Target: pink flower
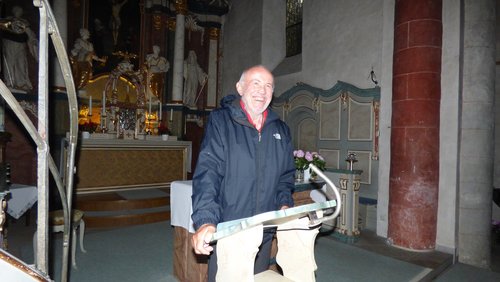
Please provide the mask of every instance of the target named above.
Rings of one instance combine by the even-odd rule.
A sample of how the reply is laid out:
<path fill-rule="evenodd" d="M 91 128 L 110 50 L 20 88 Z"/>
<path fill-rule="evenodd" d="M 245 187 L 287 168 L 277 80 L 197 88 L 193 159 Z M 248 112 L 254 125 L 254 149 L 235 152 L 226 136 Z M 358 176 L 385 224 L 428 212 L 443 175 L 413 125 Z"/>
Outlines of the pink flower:
<path fill-rule="evenodd" d="M 304 151 L 300 150 L 296 150 L 295 152 L 294 150 L 294 156 L 301 158 L 304 157 L 305 154 Z"/>
<path fill-rule="evenodd" d="M 306 152 L 305 157 L 306 160 L 310 162 L 312 162 L 313 158 L 313 154 L 309 153 L 311 152 Z"/>

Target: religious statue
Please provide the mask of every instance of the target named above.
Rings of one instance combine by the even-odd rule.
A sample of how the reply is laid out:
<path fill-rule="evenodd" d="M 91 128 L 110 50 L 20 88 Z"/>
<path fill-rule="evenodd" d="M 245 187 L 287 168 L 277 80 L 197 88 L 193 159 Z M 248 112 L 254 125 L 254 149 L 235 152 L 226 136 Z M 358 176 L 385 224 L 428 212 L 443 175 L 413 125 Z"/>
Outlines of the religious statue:
<path fill-rule="evenodd" d="M 92 77 L 93 73 L 93 61 L 98 61 L 102 63 L 106 63 L 106 58 L 100 58 L 96 56 L 94 51 L 93 44 L 89 41 L 90 35 L 89 31 L 85 28 L 80 28 L 80 37 L 75 41 L 73 49 L 71 51 L 71 55 L 70 57 L 75 84 L 76 88 L 80 89 L 84 87 Z"/>
<path fill-rule="evenodd" d="M 165 74 L 169 69 L 170 67 L 169 63 L 166 58 L 159 55 L 160 51 L 160 47 L 157 45 L 153 45 L 153 53 L 146 56 L 146 64 L 148 71 L 148 80 L 147 84 L 150 88 L 154 96 L 158 97 L 160 101 L 164 90 Z"/>
<path fill-rule="evenodd" d="M 140 108 L 139 107 L 136 111 L 136 115 L 135 134 L 135 139 L 138 139 L 138 135 L 147 133 L 146 132 L 146 114 L 144 109 Z"/>
<path fill-rule="evenodd" d="M 114 45 L 116 46 L 118 42 L 119 28 L 120 30 L 121 23 L 120 12 L 122 7 L 126 4 L 128 0 L 111 0 L 112 8 L 111 20 L 110 24 L 112 31 Z"/>
<path fill-rule="evenodd" d="M 3 78 L 6 85 L 11 88 L 25 91 L 29 91 L 33 89 L 33 87 L 29 77 L 28 60 L 28 51 L 34 59 L 38 61 L 38 41 L 34 32 L 30 29 L 30 25 L 27 20 L 22 18 L 23 10 L 20 6 L 14 6 L 12 9 L 12 16 L 2 20 L 2 30 L 8 31 L 3 33 L 2 43 L 3 57 Z"/>
<path fill-rule="evenodd" d="M 199 95 L 203 89 L 203 88 L 206 83 L 208 76 L 199 65 L 197 61 L 197 57 L 194 50 L 190 50 L 188 54 L 188 58 L 184 62 L 184 85 L 183 102 L 185 106 L 192 107 L 196 107 L 196 105 Z M 200 84 L 201 84 L 201 89 L 198 89 Z"/>

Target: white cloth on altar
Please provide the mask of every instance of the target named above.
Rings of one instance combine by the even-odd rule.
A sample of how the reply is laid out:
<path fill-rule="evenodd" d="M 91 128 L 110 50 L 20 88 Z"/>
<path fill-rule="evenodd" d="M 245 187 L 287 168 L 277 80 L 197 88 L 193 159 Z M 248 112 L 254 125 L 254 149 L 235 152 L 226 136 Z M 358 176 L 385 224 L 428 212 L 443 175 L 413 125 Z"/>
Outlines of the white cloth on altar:
<path fill-rule="evenodd" d="M 170 189 L 170 196 L 171 218 L 171 225 L 183 227 L 191 233 L 195 233 L 191 217 L 192 211 L 192 204 L 191 200 L 192 190 L 192 180 L 186 181 L 172 181 Z"/>
<path fill-rule="evenodd" d="M 33 186 L 18 184 L 13 184 L 9 187 L 10 195 L 7 201 L 7 213 L 16 219 L 18 219 L 29 209 L 30 209 L 37 200 L 37 187 Z"/>

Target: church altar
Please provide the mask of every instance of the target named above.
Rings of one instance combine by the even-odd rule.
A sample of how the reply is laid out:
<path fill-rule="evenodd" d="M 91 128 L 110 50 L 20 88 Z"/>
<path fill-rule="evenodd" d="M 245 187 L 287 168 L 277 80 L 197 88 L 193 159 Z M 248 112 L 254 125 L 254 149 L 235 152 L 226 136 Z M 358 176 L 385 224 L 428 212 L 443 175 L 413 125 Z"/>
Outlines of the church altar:
<path fill-rule="evenodd" d="M 187 179 L 187 173 L 191 171 L 191 142 L 187 141 L 139 140 L 113 139 L 94 139 L 82 139 L 79 145 L 76 161 L 75 189 L 77 194 L 85 194 L 118 191 L 129 189 L 138 189 L 170 187 L 171 181 Z"/>

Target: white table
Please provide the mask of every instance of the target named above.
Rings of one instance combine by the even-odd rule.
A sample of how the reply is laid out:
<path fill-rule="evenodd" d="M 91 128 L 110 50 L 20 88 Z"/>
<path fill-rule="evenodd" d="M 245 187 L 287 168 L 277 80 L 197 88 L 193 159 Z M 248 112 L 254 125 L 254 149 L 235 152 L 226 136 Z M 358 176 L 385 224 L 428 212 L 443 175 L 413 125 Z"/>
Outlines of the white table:
<path fill-rule="evenodd" d="M 33 186 L 18 184 L 12 184 L 9 189 L 10 193 L 10 197 L 8 197 L 7 204 L 7 213 L 16 219 L 18 219 L 29 209 L 30 209 L 37 200 L 37 187 Z"/>
<path fill-rule="evenodd" d="M 187 230 L 191 233 L 195 233 L 191 217 L 192 211 L 192 204 L 191 200 L 192 190 L 192 180 L 186 181 L 172 181 L 170 189 L 170 196 L 171 218 L 171 225 L 176 226 L 182 227 Z"/>

